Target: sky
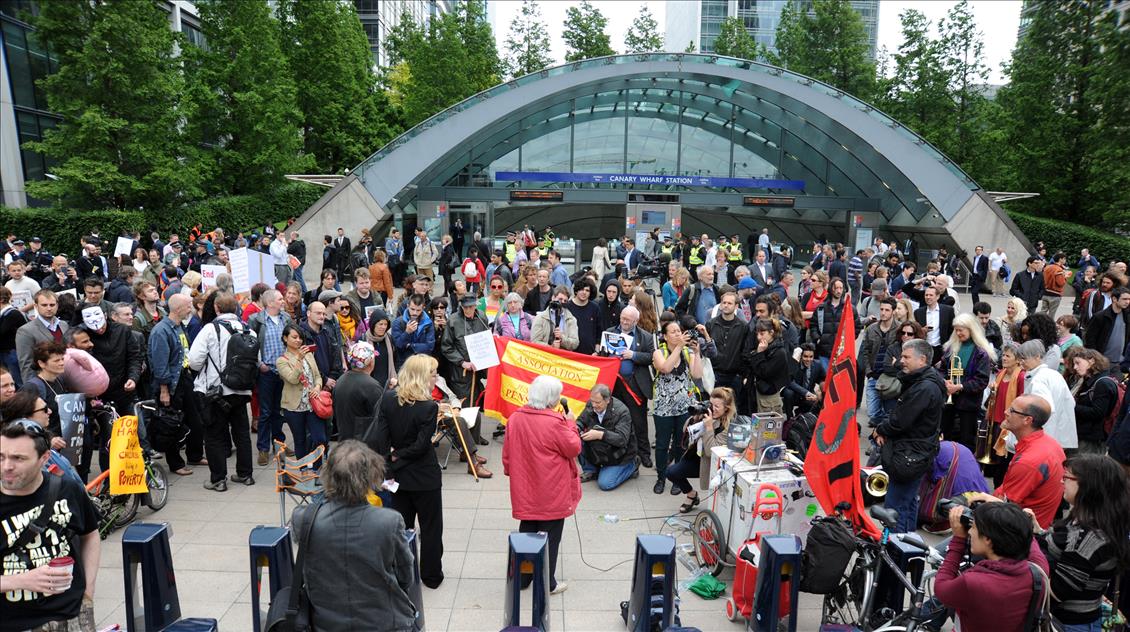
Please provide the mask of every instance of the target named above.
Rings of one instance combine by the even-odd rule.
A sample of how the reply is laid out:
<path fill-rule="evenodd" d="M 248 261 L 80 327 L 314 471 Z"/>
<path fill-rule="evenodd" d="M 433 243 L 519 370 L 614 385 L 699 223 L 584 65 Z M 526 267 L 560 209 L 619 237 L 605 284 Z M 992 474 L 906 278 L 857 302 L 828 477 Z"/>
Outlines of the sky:
<path fill-rule="evenodd" d="M 980 0 L 969 2 L 976 21 L 984 36 L 984 51 L 990 71 L 990 82 L 997 85 L 1005 82 L 1001 69 L 1002 64 L 1008 61 L 1017 37 L 1021 0 Z M 878 48 L 886 47 L 893 54 L 901 42 L 899 14 L 907 9 L 914 8 L 924 13 L 931 24 L 936 24 L 956 2 L 951 0 L 913 1 L 881 0 L 880 5 Z M 658 24 L 661 31 L 665 28 L 666 8 L 667 2 L 660 0 L 637 1 L 625 0 L 614 1 L 596 0 L 591 3 L 608 18 L 612 47 L 619 52 L 624 50 L 623 37 L 642 6 L 646 5 Z M 565 49 L 561 36 L 561 26 L 565 20 L 566 9 L 581 3 L 565 0 L 542 0 L 539 4 L 544 22 L 549 28 L 551 39 L 551 52 L 558 63 L 563 62 Z M 500 54 L 504 54 L 509 25 L 520 9 L 521 0 L 492 0 L 487 4 Z"/>

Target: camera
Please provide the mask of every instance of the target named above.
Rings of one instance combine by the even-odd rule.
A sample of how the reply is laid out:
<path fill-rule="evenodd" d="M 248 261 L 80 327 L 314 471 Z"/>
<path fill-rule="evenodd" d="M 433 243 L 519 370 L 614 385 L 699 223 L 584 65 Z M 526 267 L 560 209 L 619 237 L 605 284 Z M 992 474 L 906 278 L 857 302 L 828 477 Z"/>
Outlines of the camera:
<path fill-rule="evenodd" d="M 651 278 L 657 278 L 661 272 L 661 265 L 654 260 L 652 260 L 641 264 L 637 268 L 635 274 L 642 279 Z"/>
<path fill-rule="evenodd" d="M 688 415 L 693 416 L 707 414 L 710 409 L 710 404 L 707 402 L 702 402 L 695 400 L 688 407 Z"/>
<path fill-rule="evenodd" d="M 948 519 L 949 514 L 954 507 L 962 507 L 962 512 L 960 518 L 960 522 L 967 531 L 971 528 L 974 520 L 973 511 L 964 495 L 960 495 L 953 497 L 940 499 L 937 504 L 936 511 L 939 517 Z"/>

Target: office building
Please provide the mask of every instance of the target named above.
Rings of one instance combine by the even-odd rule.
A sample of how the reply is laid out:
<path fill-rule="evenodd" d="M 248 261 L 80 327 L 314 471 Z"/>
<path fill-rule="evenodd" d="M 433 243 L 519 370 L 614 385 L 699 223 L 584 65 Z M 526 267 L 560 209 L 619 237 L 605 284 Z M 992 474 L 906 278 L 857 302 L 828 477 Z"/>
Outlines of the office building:
<path fill-rule="evenodd" d="M 775 52 L 775 40 L 782 10 L 790 0 L 667 0 L 666 7 L 665 51 L 674 52 L 684 52 L 692 42 L 696 52 L 712 52 L 722 23 L 727 17 L 734 16 L 742 19 L 748 32 L 756 42 Z M 861 15 L 867 33 L 873 60 L 877 51 L 879 0 L 854 0 L 849 3 Z M 801 9 L 812 10 L 812 0 L 793 0 Z"/>
<path fill-rule="evenodd" d="M 435 17 L 448 12 L 453 8 L 454 0 L 352 0 L 369 42 L 375 65 L 379 68 L 388 64 L 384 45 L 389 33 L 399 25 L 401 18 L 407 13 L 416 24 L 423 24 Z"/>
<path fill-rule="evenodd" d="M 1106 5 L 1105 9 L 1101 15 L 1105 16 L 1109 12 L 1113 11 L 1119 13 L 1119 24 L 1125 29 L 1130 23 L 1130 0 L 1106 0 Z M 1037 4 L 1031 0 L 1025 0 L 1022 6 L 1020 19 L 1020 23 L 1018 29 L 1018 40 L 1024 37 L 1037 7 Z"/>

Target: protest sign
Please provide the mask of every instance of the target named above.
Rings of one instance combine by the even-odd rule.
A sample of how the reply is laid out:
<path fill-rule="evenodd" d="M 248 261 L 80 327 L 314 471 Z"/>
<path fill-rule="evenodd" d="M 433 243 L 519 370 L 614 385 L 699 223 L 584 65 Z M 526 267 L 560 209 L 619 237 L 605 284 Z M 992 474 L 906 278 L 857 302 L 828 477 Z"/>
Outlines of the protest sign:
<path fill-rule="evenodd" d="M 132 254 L 131 250 L 133 245 L 133 240 L 129 237 L 118 237 L 117 239 L 113 257 L 117 258 L 122 255 L 126 255 L 132 258 Z"/>
<path fill-rule="evenodd" d="M 493 334 L 488 330 L 465 336 L 463 340 L 467 345 L 469 360 L 476 370 L 484 370 L 498 365 L 499 361 L 498 351 L 495 346 Z"/>
<path fill-rule="evenodd" d="M 85 395 L 81 393 L 57 394 L 56 401 L 60 420 L 62 437 L 67 444 L 61 451 L 62 455 L 73 464 L 79 464 L 81 456 L 87 420 Z"/>
<path fill-rule="evenodd" d="M 129 415 L 118 419 L 113 425 L 110 443 L 110 493 L 115 495 L 122 494 L 148 493 L 144 461 L 138 437 L 138 420 L 136 416 Z"/>
<path fill-rule="evenodd" d="M 527 403 L 529 384 L 540 375 L 549 375 L 560 379 L 563 385 L 562 397 L 567 400 L 570 410 L 581 411 L 588 402 L 590 390 L 598 383 L 613 387 L 617 378 L 620 362 L 619 358 L 584 355 L 547 346 L 508 338 L 496 337 L 494 341 L 500 362 L 489 370 L 485 398 L 484 409 L 497 416 L 504 421 L 519 408 Z"/>
<path fill-rule="evenodd" d="M 201 264 L 202 285 L 206 289 L 216 286 L 216 278 L 219 274 L 228 272 L 224 265 L 215 265 Z"/>
<path fill-rule="evenodd" d="M 275 281 L 273 264 L 269 255 L 246 248 L 239 248 L 231 251 L 229 256 L 234 289 L 235 293 L 248 293 L 253 285 L 263 282 L 273 286 Z"/>

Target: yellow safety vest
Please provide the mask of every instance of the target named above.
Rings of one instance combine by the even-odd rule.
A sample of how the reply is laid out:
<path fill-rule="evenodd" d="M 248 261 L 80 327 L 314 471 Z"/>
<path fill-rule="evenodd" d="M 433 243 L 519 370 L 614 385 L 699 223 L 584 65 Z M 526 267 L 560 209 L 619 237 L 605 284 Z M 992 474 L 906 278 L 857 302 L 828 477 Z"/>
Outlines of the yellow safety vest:
<path fill-rule="evenodd" d="M 728 252 L 728 260 L 732 262 L 739 262 L 743 259 L 742 254 L 741 245 L 736 243 L 731 243 Z"/>
<path fill-rule="evenodd" d="M 506 242 L 505 251 L 506 258 L 509 263 L 513 263 L 516 259 L 516 243 Z"/>
<path fill-rule="evenodd" d="M 692 265 L 701 265 L 705 262 L 702 257 L 703 245 L 691 246 L 689 257 L 689 263 Z"/>
<path fill-rule="evenodd" d="M 663 245 L 662 247 L 661 245 L 661 250 L 662 254 L 665 254 L 669 256 L 672 254 L 673 250 L 673 245 Z"/>

